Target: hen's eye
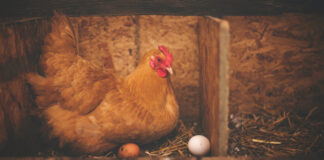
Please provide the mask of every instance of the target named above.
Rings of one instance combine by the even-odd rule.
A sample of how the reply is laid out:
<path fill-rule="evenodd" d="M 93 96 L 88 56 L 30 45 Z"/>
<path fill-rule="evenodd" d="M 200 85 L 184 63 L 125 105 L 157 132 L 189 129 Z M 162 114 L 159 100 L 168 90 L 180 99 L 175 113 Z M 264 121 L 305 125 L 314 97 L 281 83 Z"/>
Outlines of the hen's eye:
<path fill-rule="evenodd" d="M 159 58 L 157 58 L 157 61 L 160 62 L 162 60 Z"/>

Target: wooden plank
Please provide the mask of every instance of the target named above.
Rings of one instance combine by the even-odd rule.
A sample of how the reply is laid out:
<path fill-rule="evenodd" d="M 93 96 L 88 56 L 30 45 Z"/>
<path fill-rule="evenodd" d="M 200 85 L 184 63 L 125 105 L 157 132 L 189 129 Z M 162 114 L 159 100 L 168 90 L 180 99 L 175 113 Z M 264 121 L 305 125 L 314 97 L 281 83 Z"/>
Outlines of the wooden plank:
<path fill-rule="evenodd" d="M 228 63 L 229 41 L 229 24 L 225 21 L 214 18 L 209 18 L 199 17 L 199 45 L 201 69 L 200 75 L 201 79 L 202 106 L 201 111 L 202 124 L 205 133 L 211 141 L 211 155 L 226 155 L 227 151 L 228 135 L 228 90 Z"/>
<path fill-rule="evenodd" d="M 156 1 L 138 0 L 136 1 L 130 0 L 53 0 L 8 0 L 0 5 L 0 21 L 4 21 L 10 19 L 19 19 L 27 17 L 44 17 L 52 15 L 53 10 L 59 10 L 69 15 L 75 16 L 92 15 L 136 15 L 134 14 L 143 15 L 151 14 L 166 15 L 210 15 L 214 16 L 229 15 L 268 15 L 279 14 L 283 12 L 292 12 L 315 13 L 323 13 L 324 11 L 321 6 L 324 3 L 320 0 L 300 0 L 296 1 L 266 0 L 187 0 L 154 0 Z"/>
<path fill-rule="evenodd" d="M 218 122 L 219 114 L 218 110 L 219 104 L 219 50 L 219 25 L 210 25 L 214 22 L 212 20 L 201 17 L 199 19 L 199 54 L 201 69 L 200 73 L 201 85 L 201 94 L 202 99 L 201 110 L 201 117 L 203 129 L 206 135 L 210 139 L 211 145 L 211 154 L 214 155 L 218 154 L 219 142 L 219 136 L 218 132 L 219 126 Z"/>
<path fill-rule="evenodd" d="M 201 79 L 202 106 L 201 111 L 202 123 L 204 131 L 211 141 L 211 155 L 226 155 L 227 151 L 228 129 L 227 125 L 228 105 L 228 76 L 227 72 L 228 66 L 227 61 L 229 42 L 228 22 L 213 18 L 209 18 L 199 17 L 199 45 L 201 69 L 200 75 Z"/>
<path fill-rule="evenodd" d="M 227 155 L 228 141 L 228 132 L 229 134 L 228 125 L 228 118 L 229 106 L 228 108 L 229 100 L 229 75 L 228 71 L 229 65 L 228 58 L 230 50 L 230 39 L 229 24 L 227 21 L 214 18 L 211 19 L 218 23 L 219 23 L 220 27 L 219 36 L 220 36 L 219 49 L 220 54 L 219 73 L 219 93 L 220 91 L 219 100 L 219 131 L 218 129 L 219 135 L 219 150 L 218 148 L 219 155 Z"/>

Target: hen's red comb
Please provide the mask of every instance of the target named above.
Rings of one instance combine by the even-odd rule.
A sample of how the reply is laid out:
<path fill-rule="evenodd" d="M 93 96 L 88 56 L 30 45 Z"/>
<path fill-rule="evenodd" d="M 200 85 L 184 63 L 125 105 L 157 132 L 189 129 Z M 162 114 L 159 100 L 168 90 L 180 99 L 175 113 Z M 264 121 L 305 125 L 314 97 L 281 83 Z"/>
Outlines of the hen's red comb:
<path fill-rule="evenodd" d="M 158 45 L 158 49 L 166 56 L 166 64 L 171 65 L 172 61 L 172 55 L 169 51 L 165 46 L 160 45 L 159 47 Z"/>

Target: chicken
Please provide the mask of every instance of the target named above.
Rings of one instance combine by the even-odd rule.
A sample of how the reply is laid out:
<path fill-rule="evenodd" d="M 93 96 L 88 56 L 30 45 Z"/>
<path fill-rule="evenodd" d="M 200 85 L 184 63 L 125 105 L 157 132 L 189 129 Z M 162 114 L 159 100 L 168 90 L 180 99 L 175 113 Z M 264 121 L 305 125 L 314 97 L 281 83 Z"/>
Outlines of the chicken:
<path fill-rule="evenodd" d="M 105 70 L 87 61 L 78 55 L 78 42 L 72 27 L 68 19 L 65 15 L 59 13 L 55 13 L 52 22 L 52 30 L 45 39 L 43 49 L 43 53 L 40 58 L 40 65 L 42 69 L 42 75 L 35 73 L 29 73 L 25 76 L 28 82 L 32 87 L 36 95 L 36 102 L 46 123 L 45 124 L 50 128 L 49 137 L 54 138 L 58 138 L 60 147 L 70 146 L 73 151 L 90 154 L 101 154 L 121 145 L 121 144 L 131 142 L 139 144 L 145 144 L 158 139 L 167 134 L 174 129 L 177 123 L 179 115 L 179 108 L 176 101 L 172 85 L 170 80 L 170 76 L 173 72 L 171 66 L 173 57 L 166 47 L 161 46 L 148 52 L 143 56 L 135 70 L 130 74 L 124 78 L 118 77 L 113 69 L 109 69 Z"/>

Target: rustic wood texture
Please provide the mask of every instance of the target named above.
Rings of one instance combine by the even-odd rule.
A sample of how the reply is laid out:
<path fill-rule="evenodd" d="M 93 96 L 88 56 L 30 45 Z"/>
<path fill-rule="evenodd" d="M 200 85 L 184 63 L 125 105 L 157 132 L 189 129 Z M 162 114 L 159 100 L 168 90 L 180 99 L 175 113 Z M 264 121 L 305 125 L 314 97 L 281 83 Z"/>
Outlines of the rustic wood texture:
<path fill-rule="evenodd" d="M 320 15 L 294 14 L 285 14 L 278 16 L 229 16 L 224 18 L 230 22 L 231 26 L 231 47 L 230 68 L 231 72 L 230 85 L 230 108 L 232 113 L 247 112 L 252 112 L 259 109 L 274 110 L 296 110 L 306 114 L 314 107 L 319 107 L 313 115 L 321 116 L 324 112 L 323 100 L 324 94 L 324 71 L 323 67 L 324 57 L 324 18 Z"/>
<path fill-rule="evenodd" d="M 229 40 L 230 36 L 228 22 L 214 17 L 199 17 L 199 41 L 200 75 L 200 81 L 202 102 L 201 107 L 201 117 L 203 128 L 211 142 L 211 155 L 227 155 L 228 141 L 228 112 L 229 88 L 228 84 L 229 76 L 228 69 L 229 65 L 228 62 L 230 42 Z"/>
<path fill-rule="evenodd" d="M 31 95 L 30 90 L 23 79 L 19 77 L 15 78 L 10 81 L 0 83 L 0 105 L 3 112 L 3 116 L 0 120 L 3 120 L 2 124 L 4 124 L 4 130 L 0 129 L 0 134 L 5 141 L 0 141 L 0 145 L 4 147 L 3 150 L 0 150 L 0 155 L 24 155 L 30 152 L 35 152 L 39 147 L 40 143 L 38 128 L 37 124 L 32 124 L 35 122 L 30 115 L 35 106 L 33 104 L 33 100 Z"/>
<path fill-rule="evenodd" d="M 105 0 L 59 0 L 35 0 L 31 1 L 12 0 L 1 3 L 0 10 L 0 21 L 5 21 L 9 19 L 14 19 L 26 17 L 38 17 L 51 16 L 53 11 L 54 10 L 58 10 L 73 16 L 98 15 L 141 15 L 145 14 L 172 15 L 211 15 L 215 16 L 224 15 L 268 15 L 279 14 L 285 12 L 321 13 L 323 13 L 323 8 L 322 10 L 323 2 L 320 0 L 313 0 L 311 1 L 307 0 L 291 1 L 271 0 L 273 1 L 265 0 L 185 0 L 158 0 L 154 1 L 140 0 L 135 1 L 131 0 L 118 0 L 120 1 L 112 0 L 109 1 Z"/>
<path fill-rule="evenodd" d="M 39 144 L 37 132 L 39 129 L 30 115 L 35 107 L 30 90 L 23 77 L 24 73 L 37 70 L 37 63 L 43 38 L 50 28 L 47 20 L 42 20 L 40 21 L 35 21 L 22 24 L 20 23 L 4 25 L 0 26 L 0 154 L 9 155 L 14 149 L 16 154 L 22 154 L 31 151 Z"/>
<path fill-rule="evenodd" d="M 229 103 L 229 74 L 228 70 L 229 66 L 230 46 L 230 35 L 229 24 L 227 21 L 219 19 L 213 18 L 214 21 L 219 23 L 220 27 L 219 35 L 220 39 L 219 50 L 220 55 L 219 72 L 219 93 L 220 91 L 219 98 L 219 120 L 218 118 L 219 124 L 218 132 L 219 134 L 219 143 L 218 145 L 220 146 L 218 150 L 219 155 L 223 156 L 227 155 L 228 149 L 228 140 L 229 132 L 228 125 Z M 209 126 L 212 127 L 214 126 Z"/>
<path fill-rule="evenodd" d="M 47 33 L 49 29 L 49 25 L 47 20 L 35 20 L 30 22 L 22 23 L 16 23 L 4 25 L 0 25 L 0 74 L 1 72 L 0 80 L 1 82 L 9 80 L 19 75 L 24 72 L 33 71 L 37 68 L 38 58 L 41 52 L 41 45 L 43 42 L 43 36 Z"/>
<path fill-rule="evenodd" d="M 5 118 L 4 119 L 5 114 L 3 110 L 3 107 L 0 107 L 0 151 L 4 149 L 6 146 L 8 139 L 7 131 L 6 127 Z"/>
<path fill-rule="evenodd" d="M 170 77 L 175 91 L 176 97 L 180 107 L 180 118 L 185 122 L 199 122 L 199 107 L 200 103 L 199 82 L 198 48 L 197 43 L 197 17 L 187 16 L 188 17 L 176 16 L 140 16 L 139 21 L 139 51 L 141 55 L 150 50 L 155 48 L 159 45 L 164 45 L 169 48 L 171 53 L 173 53 L 173 61 L 172 66 L 175 72 L 176 73 Z"/>
<path fill-rule="evenodd" d="M 203 130 L 210 140 L 211 144 L 211 154 L 215 155 L 219 154 L 219 125 L 218 121 L 219 117 L 219 81 L 219 66 L 220 62 L 219 55 L 219 44 L 220 40 L 219 31 L 219 24 L 215 23 L 212 19 L 200 17 L 199 20 L 199 54 L 201 68 L 200 75 L 202 104 L 201 107 L 201 115 Z"/>
<path fill-rule="evenodd" d="M 80 48 L 80 52 L 81 56 L 95 64 L 104 68 L 110 68 L 114 63 L 114 67 L 119 75 L 123 77 L 127 75 L 133 71 L 136 66 L 137 52 L 136 54 L 137 48 L 135 44 L 136 31 L 135 16 L 120 16 L 116 17 L 110 16 L 90 16 L 86 17 L 71 17 L 72 22 L 74 26 L 78 28 Z"/>

